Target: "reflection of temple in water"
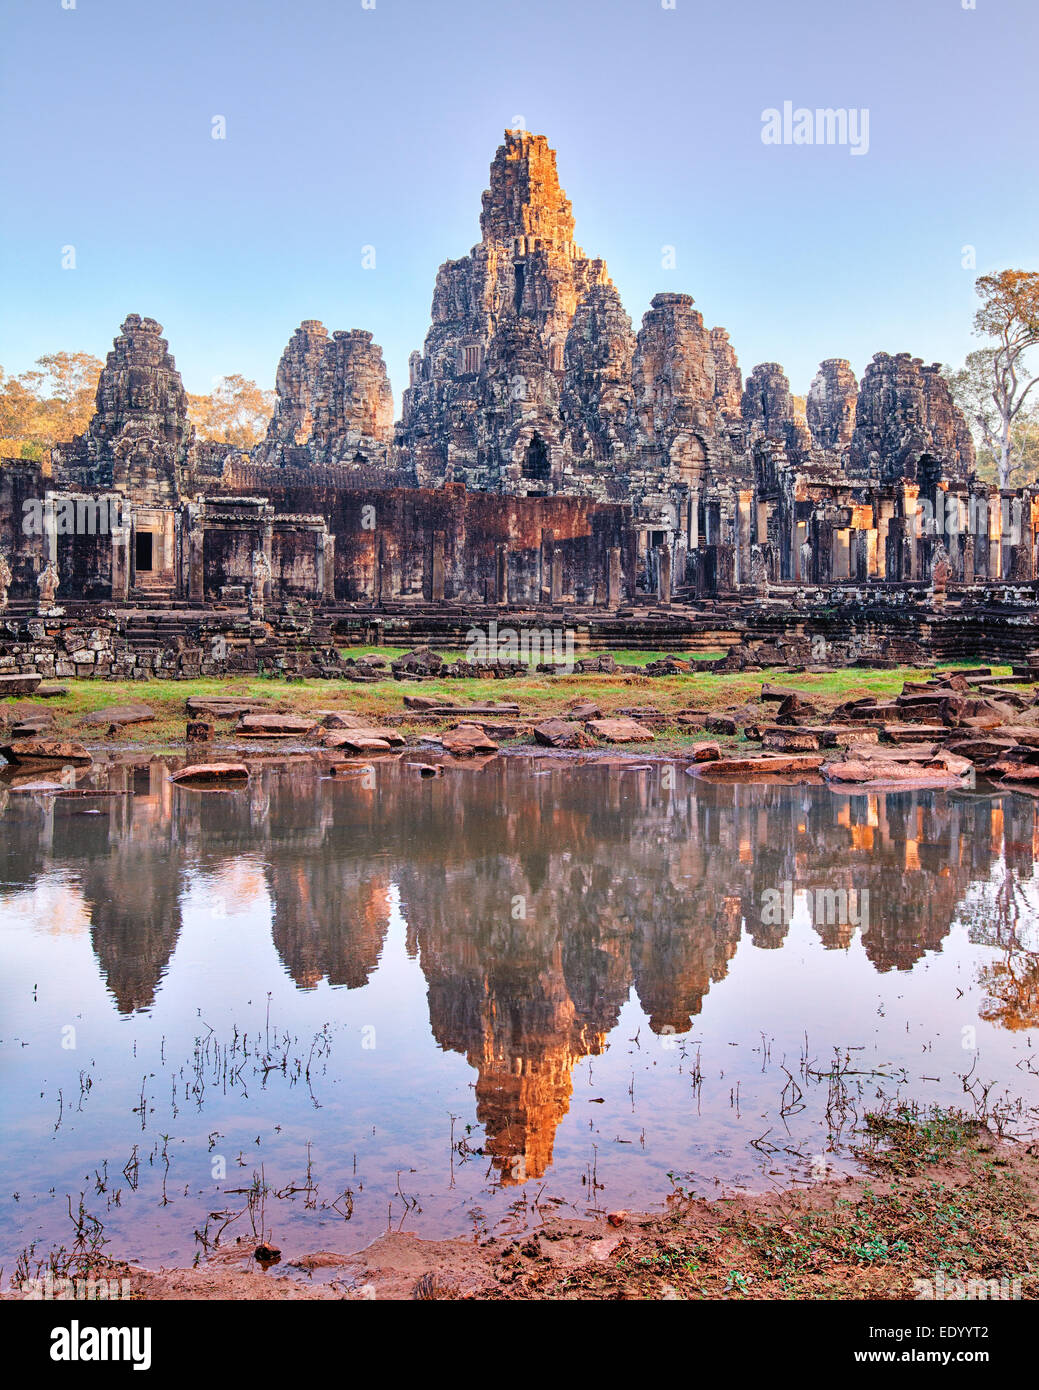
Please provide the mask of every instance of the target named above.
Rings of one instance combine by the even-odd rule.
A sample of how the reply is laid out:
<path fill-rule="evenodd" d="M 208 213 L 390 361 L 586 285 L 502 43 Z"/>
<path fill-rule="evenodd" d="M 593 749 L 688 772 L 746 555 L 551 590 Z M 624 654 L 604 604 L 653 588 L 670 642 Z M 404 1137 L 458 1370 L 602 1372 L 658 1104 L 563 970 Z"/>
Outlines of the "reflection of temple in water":
<path fill-rule="evenodd" d="M 97 816 L 83 816 L 80 802 L 25 798 L 7 811 L 0 848 L 0 898 L 50 871 L 75 880 L 89 909 L 92 946 L 120 1012 L 149 1007 L 176 945 L 186 892 L 246 894 L 269 901 L 275 949 L 296 985 L 362 987 L 378 964 L 390 921 L 390 887 L 398 887 L 409 949 L 427 979 L 431 1027 L 441 1047 L 463 1054 L 476 1072 L 477 1115 L 503 1183 L 542 1175 L 551 1161 L 556 1128 L 569 1109 L 575 1064 L 601 1051 L 633 991 L 656 1032 L 688 1032 L 713 984 L 724 979 L 743 935 L 760 950 L 782 947 L 791 925 L 762 911 L 769 891 L 869 894 L 862 929 L 846 918 L 812 920 L 825 949 L 848 948 L 856 934 L 876 970 L 906 970 L 942 944 L 974 886 L 1002 873 L 1009 887 L 970 934 L 1007 951 L 1005 963 L 986 967 L 987 1017 L 1007 1028 L 1027 1026 L 1038 1018 L 1039 963 L 1017 948 L 1015 886 L 1034 881 L 1039 835 L 1035 801 L 1022 796 L 976 797 L 922 791 L 837 795 L 824 788 L 708 785 L 683 776 L 668 790 L 659 764 L 642 771 L 543 761 L 534 777 L 526 765 L 497 758 L 481 769 L 423 781 L 397 762 L 380 765 L 374 788 L 360 779 L 321 779 L 307 763 L 272 768 L 238 795 L 199 794 L 173 788 L 162 761 L 104 774 L 135 795 L 104 798 Z"/>

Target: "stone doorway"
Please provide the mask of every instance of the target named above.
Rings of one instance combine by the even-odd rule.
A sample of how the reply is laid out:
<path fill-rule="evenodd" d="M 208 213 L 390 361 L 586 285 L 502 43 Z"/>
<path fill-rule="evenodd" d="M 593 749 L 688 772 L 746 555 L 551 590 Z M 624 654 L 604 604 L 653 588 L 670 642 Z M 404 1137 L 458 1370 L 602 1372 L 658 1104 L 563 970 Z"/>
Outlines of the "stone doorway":
<path fill-rule="evenodd" d="M 138 573 L 152 573 L 154 564 L 154 538 L 151 532 L 137 531 L 135 538 L 135 568 Z"/>
<path fill-rule="evenodd" d="M 549 481 L 551 476 L 551 464 L 547 446 L 541 435 L 535 431 L 532 437 L 524 458 L 522 473 L 524 478 L 534 481 Z"/>

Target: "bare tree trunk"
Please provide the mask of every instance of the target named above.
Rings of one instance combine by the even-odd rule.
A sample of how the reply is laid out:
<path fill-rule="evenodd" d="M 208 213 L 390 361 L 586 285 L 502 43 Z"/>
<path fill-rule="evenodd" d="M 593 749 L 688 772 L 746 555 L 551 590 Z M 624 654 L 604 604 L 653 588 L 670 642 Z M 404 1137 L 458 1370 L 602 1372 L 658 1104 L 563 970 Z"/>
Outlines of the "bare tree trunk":
<path fill-rule="evenodd" d="M 1001 489 L 1008 489 L 1010 485 L 1011 463 L 1011 423 L 1009 418 L 1005 415 L 1002 420 L 1002 426 L 1000 440 L 999 473 L 999 485 Z"/>

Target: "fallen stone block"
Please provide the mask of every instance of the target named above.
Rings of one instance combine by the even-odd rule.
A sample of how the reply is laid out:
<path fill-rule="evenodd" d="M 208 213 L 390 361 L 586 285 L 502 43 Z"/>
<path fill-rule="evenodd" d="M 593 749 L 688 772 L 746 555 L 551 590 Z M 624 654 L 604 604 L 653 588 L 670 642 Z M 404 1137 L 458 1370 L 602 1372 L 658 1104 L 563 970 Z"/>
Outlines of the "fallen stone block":
<path fill-rule="evenodd" d="M 74 741 L 43 738 L 27 738 L 14 740 L 0 747 L 0 754 L 9 762 L 16 765 L 33 763 L 50 764 L 54 763 L 88 767 L 92 762 L 92 757 L 82 744 Z"/>
<path fill-rule="evenodd" d="M 715 715 L 708 716 L 705 722 L 705 727 L 708 732 L 726 736 L 736 736 L 738 727 L 736 719 L 729 715 Z"/>
<path fill-rule="evenodd" d="M 252 738 L 299 737 L 312 731 L 315 726 L 312 720 L 299 715 L 272 713 L 249 713 L 242 716 L 235 731 L 236 735 Z"/>
<path fill-rule="evenodd" d="M 587 726 L 595 736 L 608 742 L 619 743 L 653 740 L 655 736 L 650 729 L 630 718 L 604 718 L 588 721 Z"/>
<path fill-rule="evenodd" d="M 594 701 L 579 699 L 566 706 L 566 719 L 585 721 L 602 717 L 600 707 Z"/>
<path fill-rule="evenodd" d="M 371 719 L 341 711 L 329 711 L 319 710 L 314 713 L 320 723 L 320 727 L 326 729 L 337 729 L 368 728 L 372 727 Z"/>
<path fill-rule="evenodd" d="M 994 762 L 1018 746 L 1012 739 L 994 738 L 975 738 L 955 741 L 947 744 L 946 752 L 968 759 L 975 764 L 984 765 Z"/>
<path fill-rule="evenodd" d="M 1039 747 L 1039 727 L 1011 724 L 998 726 L 993 732 L 991 736 L 996 739 L 1012 739 L 1016 743 L 1028 747 Z"/>
<path fill-rule="evenodd" d="M 485 732 L 480 726 L 473 724 L 461 724 L 441 735 L 441 743 L 445 750 L 457 757 L 463 757 L 486 753 L 498 752 L 498 746 Z"/>
<path fill-rule="evenodd" d="M 421 711 L 433 710 L 440 708 L 452 708 L 455 702 L 447 700 L 428 697 L 406 695 L 403 699 L 405 708 Z"/>
<path fill-rule="evenodd" d="M 828 781 L 844 784 L 909 783 L 920 785 L 950 786 L 959 785 L 965 773 L 971 770 L 965 759 L 956 762 L 965 764 L 964 772 L 955 772 L 939 765 L 923 765 L 915 762 L 875 759 L 851 760 L 827 764 L 822 771 Z"/>
<path fill-rule="evenodd" d="M 336 749 L 348 749 L 359 753 L 389 750 L 392 746 L 402 746 L 406 740 L 395 730 L 386 730 L 374 727 L 334 731 L 326 735 L 323 741 L 325 747 Z"/>
<path fill-rule="evenodd" d="M 192 785 L 242 783 L 249 781 L 249 771 L 246 765 L 241 763 L 209 763 L 187 766 L 172 774 L 171 780 L 177 784 Z"/>
<path fill-rule="evenodd" d="M 539 745 L 560 748 L 589 748 L 595 746 L 595 740 L 581 724 L 575 721 L 558 718 L 551 718 L 534 727 L 534 739 Z"/>
<path fill-rule="evenodd" d="M 30 695 L 36 692 L 42 681 L 42 677 L 36 673 L 23 675 L 0 675 L 0 698 L 11 696 Z"/>
<path fill-rule="evenodd" d="M 54 721 L 52 715 L 47 712 L 40 712 L 21 718 L 11 728 L 8 736 L 12 741 L 27 738 L 33 738 L 46 735 L 52 730 Z"/>
<path fill-rule="evenodd" d="M 1029 783 L 1039 783 L 1039 764 L 1013 763 L 1006 760 L 1000 760 L 988 769 L 990 774 L 1001 778 L 1005 781 Z"/>
<path fill-rule="evenodd" d="M 941 745 L 935 742 L 921 743 L 913 743 L 892 747 L 880 747 L 875 744 L 852 742 L 846 746 L 845 755 L 849 761 L 881 761 L 901 763 L 917 763 L 922 765 L 932 761 L 941 750 Z"/>
<path fill-rule="evenodd" d="M 810 752 L 819 751 L 820 741 L 816 735 L 800 729 L 793 728 L 788 730 L 773 729 L 764 733 L 762 741 L 763 748 L 768 751 L 785 752 Z"/>
<path fill-rule="evenodd" d="M 792 723 L 797 719 L 818 717 L 819 711 L 810 701 L 799 695 L 791 695 L 780 703 L 776 713 L 777 722 L 784 723 Z"/>
<path fill-rule="evenodd" d="M 701 742 L 693 745 L 690 753 L 695 763 L 713 762 L 720 760 L 722 755 L 719 745 L 713 742 Z"/>
<path fill-rule="evenodd" d="M 128 704 L 104 707 L 85 715 L 81 720 L 84 725 L 93 726 L 115 727 L 153 721 L 156 717 L 155 712 L 151 707 L 144 704 Z"/>
<path fill-rule="evenodd" d="M 241 718 L 248 714 L 256 712 L 273 712 L 279 707 L 268 700 L 260 700 L 234 696 L 209 696 L 207 697 L 189 697 L 186 702 L 187 713 L 194 716 L 224 718 Z"/>
<path fill-rule="evenodd" d="M 907 724 L 885 724 L 881 732 L 883 741 L 895 744 L 910 744 L 925 741 L 943 741 L 949 732 L 945 725 Z"/>
<path fill-rule="evenodd" d="M 796 699 L 802 696 L 804 692 L 799 692 L 793 689 L 766 682 L 762 684 L 760 699 L 766 701 L 782 702 L 792 698 Z"/>
<path fill-rule="evenodd" d="M 710 780 L 759 780 L 779 777 L 800 776 L 811 776 L 819 773 L 824 761 L 823 756 L 807 754 L 799 755 L 762 754 L 756 756 L 736 758 L 725 758 L 705 763 L 699 773 Z"/>

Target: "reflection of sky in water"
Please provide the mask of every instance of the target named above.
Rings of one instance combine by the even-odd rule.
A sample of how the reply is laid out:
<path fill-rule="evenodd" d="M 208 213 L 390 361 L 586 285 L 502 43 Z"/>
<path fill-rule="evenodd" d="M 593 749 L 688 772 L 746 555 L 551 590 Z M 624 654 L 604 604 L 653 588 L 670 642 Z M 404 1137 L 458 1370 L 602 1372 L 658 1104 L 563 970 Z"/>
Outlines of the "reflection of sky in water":
<path fill-rule="evenodd" d="M 102 1219 L 113 1251 L 151 1261 L 190 1262 L 206 1213 L 242 1209 L 255 1170 L 276 1190 L 304 1181 L 309 1149 L 317 1197 L 268 1198 L 266 1222 L 286 1252 L 358 1248 L 391 1225 L 426 1235 L 458 1234 L 480 1218 L 499 1223 L 516 1203 L 558 1198 L 582 1215 L 595 1197 L 602 1207 L 653 1205 L 669 1191 L 668 1172 L 706 1196 L 738 1184 L 761 1188 L 805 1178 L 816 1154 L 847 1170 L 853 1161 L 827 1129 L 827 1083 L 801 1074 L 803 1052 L 825 1074 L 837 1047 L 851 1050 L 847 1123 L 887 1095 L 962 1106 L 968 1068 L 998 1096 L 1029 1096 L 1035 1065 L 1039 899 L 1034 876 L 1035 804 L 1024 798 L 961 798 L 932 793 L 840 798 L 823 789 L 706 786 L 682 775 L 668 789 L 659 766 L 641 773 L 573 766 L 532 778 L 525 763 L 502 761 L 428 782 L 395 762 L 379 766 L 376 788 L 276 769 L 239 796 L 173 793 L 156 769 L 133 777 L 134 797 L 50 803 L 12 795 L 0 824 L 0 1260 L 9 1270 L 23 1245 L 70 1243 L 67 1192 Z M 868 923 L 813 922 L 817 890 L 868 889 Z M 761 921 L 764 894 L 789 884 L 790 924 Z M 802 1088 L 801 1109 L 780 1114 L 786 1066 Z M 121 1171 L 137 1145 L 137 1191 Z M 245 1215 L 227 1233 L 250 1233 Z"/>

